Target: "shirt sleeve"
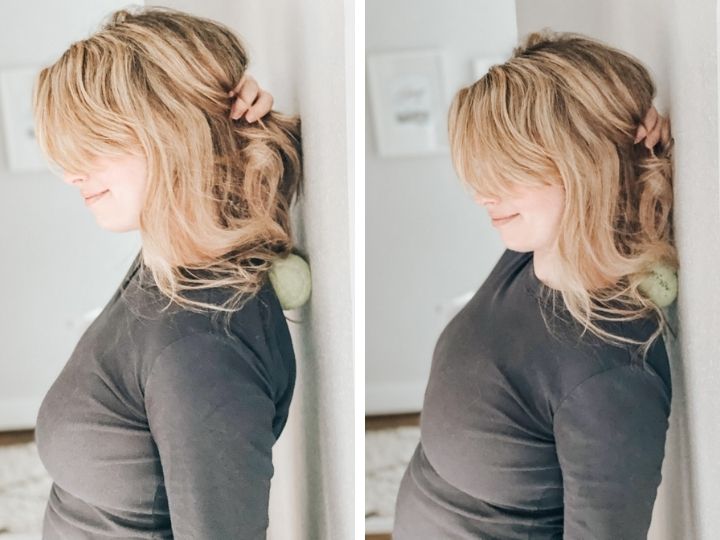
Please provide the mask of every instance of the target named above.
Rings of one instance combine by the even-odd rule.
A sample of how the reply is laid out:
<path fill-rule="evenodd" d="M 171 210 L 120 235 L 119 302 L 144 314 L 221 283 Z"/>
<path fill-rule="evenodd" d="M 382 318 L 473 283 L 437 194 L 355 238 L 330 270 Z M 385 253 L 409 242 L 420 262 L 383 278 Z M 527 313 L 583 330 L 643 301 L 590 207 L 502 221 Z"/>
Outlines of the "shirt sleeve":
<path fill-rule="evenodd" d="M 671 393 L 661 378 L 652 370 L 624 364 L 592 376 L 574 389 L 561 403 L 554 416 L 554 430 L 557 454 L 563 477 L 564 507 L 564 538 L 570 540 L 646 540 L 658 487 L 660 483 L 670 411 Z"/>
<path fill-rule="evenodd" d="M 270 481 L 273 475 L 272 450 L 275 438 L 272 428 L 275 406 L 270 380 L 262 363 L 249 347 L 213 334 L 200 333 L 187 336 L 167 346 L 155 360 L 145 385 L 145 401 L 149 427 L 158 449 L 163 473 L 173 535 L 176 540 L 238 538 L 252 540 L 266 538 Z"/>

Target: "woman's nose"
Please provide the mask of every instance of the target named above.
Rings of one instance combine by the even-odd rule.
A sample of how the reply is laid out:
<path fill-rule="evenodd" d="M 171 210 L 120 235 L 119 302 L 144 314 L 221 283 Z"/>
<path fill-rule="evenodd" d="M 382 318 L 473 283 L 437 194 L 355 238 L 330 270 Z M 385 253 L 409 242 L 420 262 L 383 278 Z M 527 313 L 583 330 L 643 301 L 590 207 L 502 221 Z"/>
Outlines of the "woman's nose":
<path fill-rule="evenodd" d="M 63 172 L 63 181 L 70 185 L 73 185 L 83 180 L 83 176 L 79 174 L 75 173 L 71 173 L 67 171 Z"/>
<path fill-rule="evenodd" d="M 493 204 L 497 204 L 499 202 L 497 198 L 490 197 L 486 197 L 479 194 L 475 194 L 474 199 L 478 204 L 482 206 L 486 206 L 491 203 Z"/>

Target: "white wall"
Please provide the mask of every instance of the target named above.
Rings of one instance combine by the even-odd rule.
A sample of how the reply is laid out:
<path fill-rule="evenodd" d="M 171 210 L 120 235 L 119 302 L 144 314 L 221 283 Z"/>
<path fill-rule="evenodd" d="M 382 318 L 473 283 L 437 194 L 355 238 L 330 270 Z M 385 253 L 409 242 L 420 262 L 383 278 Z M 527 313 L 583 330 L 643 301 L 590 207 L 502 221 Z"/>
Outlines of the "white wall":
<path fill-rule="evenodd" d="M 83 316 L 107 302 L 140 246 L 139 233 L 116 234 L 100 229 L 75 187 L 70 186 L 48 171 L 16 173 L 9 170 L 5 133 L 0 129 L 0 294 L 0 336 L 3 346 L 0 356 L 0 430 L 34 428 L 38 408 L 47 390 L 67 360 L 84 328 Z M 87 37 L 107 14 L 127 3 L 115 0 L 75 0 L 62 3 L 37 0 L 24 2 L 6 2 L 0 6 L 0 69 L 31 67 L 40 68 L 55 61 L 71 42 Z"/>
<path fill-rule="evenodd" d="M 372 116 L 372 105 L 366 83 L 366 277 L 366 414 L 420 410 L 436 338 L 444 325 L 441 306 L 454 298 L 480 286 L 502 252 L 503 244 L 484 211 L 474 203 L 454 173 L 449 155 L 403 158 L 382 158 L 378 156 Z M 366 53 L 414 49 L 441 49 L 444 53 L 446 80 L 446 110 L 454 91 L 472 82 L 471 60 L 479 56 L 509 56 L 516 39 L 515 3 L 472 0 L 446 2 L 419 2 L 412 0 L 366 0 Z"/>
<path fill-rule="evenodd" d="M 348 74 L 352 69 L 352 2 L 340 0 L 313 2 L 246 0 L 242 2 L 185 0 L 174 0 L 160 4 L 219 20 L 234 29 L 249 48 L 250 72 L 274 95 L 276 110 L 301 114 L 305 168 L 305 195 L 297 212 L 296 227 L 300 246 L 309 253 L 313 279 L 311 302 L 291 317 L 301 322 L 289 324 L 298 359 L 298 380 L 288 423 L 274 451 L 275 474 L 271 490 L 270 525 L 268 536 L 271 540 L 330 540 L 352 538 L 354 529 L 354 389 L 353 385 L 351 215 L 353 184 L 349 174 L 351 159 L 349 152 L 352 132 Z"/>
<path fill-rule="evenodd" d="M 670 428 L 661 483 L 648 539 L 653 540 L 674 540 L 678 539 L 709 540 L 717 537 L 720 530 L 720 493 L 717 488 L 720 477 L 720 464 L 716 457 L 720 442 L 717 424 L 720 413 L 720 368 L 716 361 L 720 347 L 720 306 L 720 273 L 708 270 L 720 265 L 720 246 L 716 240 L 720 225 L 718 171 L 718 99 L 716 2 L 705 0 L 688 4 L 670 0 L 625 2 L 613 0 L 600 3 L 588 0 L 569 2 L 561 0 L 517 0 L 519 36 L 547 25 L 556 30 L 581 32 L 603 40 L 638 57 L 650 68 L 658 87 L 657 108 L 663 114 L 670 114 L 675 142 L 675 199 L 674 220 L 681 263 L 678 300 L 671 313 L 680 323 L 680 339 L 669 343 L 672 367 L 673 397 Z"/>

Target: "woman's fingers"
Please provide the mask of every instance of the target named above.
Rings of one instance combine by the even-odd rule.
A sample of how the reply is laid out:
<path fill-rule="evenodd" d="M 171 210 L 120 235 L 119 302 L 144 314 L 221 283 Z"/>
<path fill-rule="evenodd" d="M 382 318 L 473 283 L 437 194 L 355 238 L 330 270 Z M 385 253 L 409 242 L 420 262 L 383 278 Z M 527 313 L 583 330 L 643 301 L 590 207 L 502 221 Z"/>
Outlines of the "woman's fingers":
<path fill-rule="evenodd" d="M 659 128 L 656 126 L 652 131 L 648 132 L 647 136 L 646 136 L 644 144 L 648 149 L 652 149 L 657 143 L 660 137 Z"/>
<path fill-rule="evenodd" d="M 669 144 L 671 138 L 670 119 L 671 118 L 667 117 L 664 122 L 662 128 L 661 138 L 664 148 Z"/>
<path fill-rule="evenodd" d="M 274 101 L 272 95 L 268 92 L 261 89 L 256 81 L 251 75 L 245 74 L 241 79 L 240 83 L 229 93 L 230 97 L 236 96 L 236 99 L 232 106 L 230 115 L 232 119 L 237 119 L 245 115 L 245 119 L 249 122 L 253 122 L 262 117 L 270 111 Z"/>
<path fill-rule="evenodd" d="M 236 97 L 231 108 L 230 115 L 231 119 L 239 119 L 248 110 L 255 99 L 259 91 L 259 87 L 253 77 L 248 74 L 244 74 L 235 88 L 228 93 L 230 97 Z"/>
<path fill-rule="evenodd" d="M 248 76 L 247 74 L 244 74 L 238 83 L 235 88 L 234 88 L 228 93 L 229 97 L 232 97 L 239 92 L 240 89 Z"/>
<path fill-rule="evenodd" d="M 255 101 L 258 96 L 260 90 L 259 86 L 253 77 L 249 75 L 247 75 L 244 82 L 239 89 L 238 96 L 246 103 L 252 105 Z"/>
<path fill-rule="evenodd" d="M 656 106 L 651 106 L 651 107 L 646 114 L 645 118 L 643 122 L 648 132 L 652 132 L 655 127 L 658 120 L 659 115 L 655 107 Z"/>
<path fill-rule="evenodd" d="M 643 125 L 641 124 L 638 128 L 636 134 L 636 138 L 635 136 L 634 143 L 636 144 L 642 140 L 645 136 L 647 132 L 647 131 Z"/>
<path fill-rule="evenodd" d="M 661 116 L 655 127 L 648 135 L 645 142 L 646 148 L 652 149 L 658 142 L 662 142 L 663 146 L 667 146 L 671 137 L 670 132 L 669 119 Z"/>
<path fill-rule="evenodd" d="M 637 143 L 641 141 L 655 126 L 657 119 L 658 115 L 657 111 L 654 106 L 651 106 L 641 124 L 638 128 L 634 142 Z"/>
<path fill-rule="evenodd" d="M 233 104 L 230 115 L 231 119 L 238 119 L 249 109 L 249 105 L 242 99 L 238 97 Z"/>
<path fill-rule="evenodd" d="M 249 122 L 253 122 L 258 119 L 261 118 L 271 110 L 274 101 L 272 96 L 270 93 L 261 90 L 258 98 L 246 114 L 246 120 Z"/>
<path fill-rule="evenodd" d="M 663 146 L 667 145 L 671 139 L 670 120 L 658 113 L 653 105 L 648 111 L 642 123 L 638 128 L 634 142 L 637 143 L 644 139 L 644 144 L 648 149 L 652 149 L 658 142 L 662 141 Z"/>
<path fill-rule="evenodd" d="M 638 127 L 634 141 L 635 144 L 639 143 L 645 136 L 647 132 L 644 126 L 642 124 Z"/>
<path fill-rule="evenodd" d="M 236 86 L 228 93 L 229 97 L 237 97 L 232 104 L 230 114 L 230 118 L 237 119 L 241 117 L 249 107 L 249 104 L 239 96 L 240 93 L 250 77 L 248 74 L 244 74 Z"/>

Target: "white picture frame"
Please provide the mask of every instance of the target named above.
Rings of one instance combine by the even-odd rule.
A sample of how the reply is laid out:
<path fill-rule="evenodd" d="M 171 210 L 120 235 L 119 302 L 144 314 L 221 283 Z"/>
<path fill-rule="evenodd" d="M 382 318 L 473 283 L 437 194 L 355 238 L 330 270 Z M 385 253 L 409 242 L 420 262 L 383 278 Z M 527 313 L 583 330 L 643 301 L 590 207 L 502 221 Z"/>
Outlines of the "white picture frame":
<path fill-rule="evenodd" d="M 443 52 L 436 50 L 413 50 L 409 51 L 374 53 L 367 55 L 369 93 L 378 154 L 382 157 L 430 155 L 448 152 L 446 125 L 447 107 L 445 88 Z"/>

